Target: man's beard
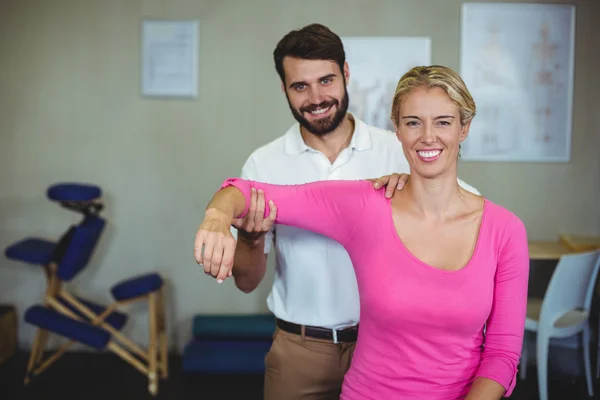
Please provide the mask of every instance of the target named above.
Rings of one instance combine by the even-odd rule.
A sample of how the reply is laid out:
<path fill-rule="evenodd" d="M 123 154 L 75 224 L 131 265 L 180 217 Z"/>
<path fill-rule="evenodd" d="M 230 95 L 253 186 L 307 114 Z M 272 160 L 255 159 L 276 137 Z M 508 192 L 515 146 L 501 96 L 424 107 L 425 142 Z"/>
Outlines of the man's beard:
<path fill-rule="evenodd" d="M 338 100 L 334 99 L 323 102 L 317 105 L 313 104 L 301 108 L 300 111 L 296 110 L 291 104 L 288 97 L 288 104 L 293 115 L 300 125 L 306 129 L 314 135 L 323 136 L 332 132 L 341 124 L 347 112 L 349 102 L 349 98 L 347 90 L 345 90 L 341 103 Z M 302 116 L 303 112 L 310 112 L 319 109 L 326 109 L 331 106 L 336 106 L 336 112 L 332 115 L 311 122 Z"/>

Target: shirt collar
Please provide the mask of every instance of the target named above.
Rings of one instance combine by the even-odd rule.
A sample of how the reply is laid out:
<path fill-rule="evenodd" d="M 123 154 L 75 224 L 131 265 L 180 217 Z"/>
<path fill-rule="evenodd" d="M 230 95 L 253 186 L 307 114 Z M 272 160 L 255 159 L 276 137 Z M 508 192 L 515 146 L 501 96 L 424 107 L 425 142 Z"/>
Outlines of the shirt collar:
<path fill-rule="evenodd" d="M 349 147 L 354 150 L 362 151 L 370 149 L 372 144 L 370 131 L 368 125 L 351 113 L 348 113 L 355 122 L 354 131 Z M 297 122 L 289 128 L 285 135 L 285 152 L 290 155 L 299 155 L 306 151 L 310 151 L 314 150 L 305 144 L 300 131 L 300 126 Z"/>

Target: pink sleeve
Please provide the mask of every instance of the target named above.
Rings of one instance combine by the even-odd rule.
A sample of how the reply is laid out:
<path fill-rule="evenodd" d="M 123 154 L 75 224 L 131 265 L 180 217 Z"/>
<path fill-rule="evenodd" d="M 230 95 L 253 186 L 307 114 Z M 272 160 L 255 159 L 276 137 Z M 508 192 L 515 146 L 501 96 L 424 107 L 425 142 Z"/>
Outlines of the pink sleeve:
<path fill-rule="evenodd" d="M 229 186 L 234 186 L 242 192 L 246 200 L 246 206 L 244 212 L 238 218 L 245 216 L 248 211 L 251 193 L 251 188 L 264 190 L 265 201 L 273 200 L 277 208 L 277 215 L 275 223 L 295 227 L 312 231 L 334 239 L 343 245 L 349 240 L 360 217 L 368 195 L 373 195 L 375 190 L 369 181 L 322 181 L 297 185 L 275 185 L 237 178 L 230 178 L 223 183 L 222 188 Z M 267 205 L 265 211 L 265 217 L 268 216 L 269 210 Z"/>
<path fill-rule="evenodd" d="M 512 222 L 507 229 L 505 244 L 501 248 L 495 279 L 495 285 L 492 309 L 486 325 L 486 336 L 482 360 L 476 376 L 491 379 L 501 384 L 506 390 L 505 397 L 510 396 L 516 384 L 517 369 L 521 355 L 526 315 L 527 297 L 529 270 L 529 259 L 527 235 L 524 224 L 515 216 Z"/>

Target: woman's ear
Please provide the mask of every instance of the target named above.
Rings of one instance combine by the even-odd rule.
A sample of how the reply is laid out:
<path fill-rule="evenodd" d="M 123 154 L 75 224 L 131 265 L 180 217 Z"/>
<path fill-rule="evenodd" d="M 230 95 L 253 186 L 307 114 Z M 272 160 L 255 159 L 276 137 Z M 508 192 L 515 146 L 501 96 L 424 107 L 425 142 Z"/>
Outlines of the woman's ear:
<path fill-rule="evenodd" d="M 468 122 L 462 126 L 461 131 L 460 138 L 460 142 L 464 141 L 467 137 L 468 136 L 471 124 L 471 121 Z"/>
<path fill-rule="evenodd" d="M 399 129 L 394 123 L 395 127 L 395 134 L 399 142 L 402 142 L 399 130 Z"/>

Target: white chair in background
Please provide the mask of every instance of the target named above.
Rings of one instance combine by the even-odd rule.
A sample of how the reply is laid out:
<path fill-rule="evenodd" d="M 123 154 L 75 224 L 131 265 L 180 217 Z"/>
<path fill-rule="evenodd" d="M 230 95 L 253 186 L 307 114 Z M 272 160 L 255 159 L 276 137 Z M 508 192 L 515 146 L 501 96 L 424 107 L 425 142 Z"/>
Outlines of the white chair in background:
<path fill-rule="evenodd" d="M 589 318 L 592 298 L 600 265 L 600 251 L 589 252 L 564 255 L 560 259 L 552 276 L 543 299 L 529 299 L 527 307 L 526 331 L 536 332 L 537 340 L 536 348 L 538 383 L 540 400 L 548 400 L 548 388 L 547 384 L 548 370 L 548 354 L 550 338 L 565 338 L 581 333 L 585 375 L 589 397 L 593 396 L 593 387 L 590 358 L 590 329 Z M 527 346 L 524 345 L 521 360 L 520 377 L 525 380 L 528 355 Z"/>

